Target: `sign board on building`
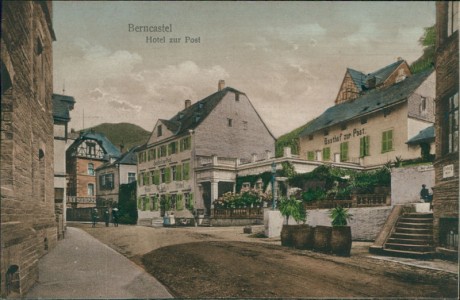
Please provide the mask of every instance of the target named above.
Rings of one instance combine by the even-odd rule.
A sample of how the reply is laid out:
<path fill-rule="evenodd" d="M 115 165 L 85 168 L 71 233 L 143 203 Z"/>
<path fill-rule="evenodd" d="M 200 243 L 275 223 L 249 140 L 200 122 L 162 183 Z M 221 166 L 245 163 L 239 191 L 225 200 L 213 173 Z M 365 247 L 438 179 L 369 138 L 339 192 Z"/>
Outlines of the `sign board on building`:
<path fill-rule="evenodd" d="M 447 165 L 443 167 L 443 178 L 453 177 L 454 175 L 454 166 L 452 163 L 451 165 Z"/>
<path fill-rule="evenodd" d="M 433 165 L 426 165 L 422 166 L 418 166 L 417 170 L 420 172 L 422 172 L 429 171 L 434 169 Z"/>

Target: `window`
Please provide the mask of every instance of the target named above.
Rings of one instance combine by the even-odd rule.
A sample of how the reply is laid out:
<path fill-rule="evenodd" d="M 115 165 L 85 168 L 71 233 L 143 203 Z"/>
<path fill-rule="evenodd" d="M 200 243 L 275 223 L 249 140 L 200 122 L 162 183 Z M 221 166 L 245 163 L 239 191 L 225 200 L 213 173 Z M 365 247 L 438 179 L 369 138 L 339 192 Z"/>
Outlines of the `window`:
<path fill-rule="evenodd" d="M 392 110 L 391 108 L 385 108 L 383 111 L 384 116 L 385 118 L 389 115 L 391 114 Z"/>
<path fill-rule="evenodd" d="M 88 156 L 95 156 L 96 154 L 95 147 L 95 143 L 89 142 L 87 142 L 86 145 L 87 146 L 86 151 Z"/>
<path fill-rule="evenodd" d="M 185 162 L 183 165 L 183 180 L 189 180 L 190 178 L 190 162 Z"/>
<path fill-rule="evenodd" d="M 176 181 L 177 179 L 177 167 L 175 166 L 171 166 L 171 169 L 172 181 Z"/>
<path fill-rule="evenodd" d="M 362 117 L 360 120 L 361 124 L 366 124 L 367 122 L 367 118 L 366 117 Z"/>
<path fill-rule="evenodd" d="M 393 150 L 393 130 L 387 130 L 389 131 L 384 131 L 382 134 L 382 153 L 388 152 Z"/>
<path fill-rule="evenodd" d="M 158 185 L 160 184 L 160 170 L 155 170 L 154 173 L 154 179 L 153 184 Z"/>
<path fill-rule="evenodd" d="M 87 185 L 87 192 L 88 196 L 94 196 L 94 184 L 91 183 Z"/>
<path fill-rule="evenodd" d="M 165 183 L 166 181 L 166 175 L 165 168 L 161 168 L 163 169 L 160 169 L 161 181 L 161 183 Z"/>
<path fill-rule="evenodd" d="M 165 171 L 165 181 L 166 183 L 170 183 L 171 181 L 171 170 L 169 167 L 164 169 Z"/>
<path fill-rule="evenodd" d="M 150 171 L 150 180 L 152 184 L 157 184 L 155 178 L 155 171 Z"/>
<path fill-rule="evenodd" d="M 344 123 L 342 124 L 341 125 L 341 130 L 346 130 L 347 129 L 347 125 L 348 124 Z"/>
<path fill-rule="evenodd" d="M 157 130 L 157 135 L 158 137 L 162 136 L 162 125 L 158 125 Z"/>
<path fill-rule="evenodd" d="M 308 138 L 309 140 L 313 140 L 313 135 L 309 135 Z"/>
<path fill-rule="evenodd" d="M 325 130 L 324 132 L 324 136 L 330 135 L 329 134 L 329 130 Z"/>
<path fill-rule="evenodd" d="M 143 173 L 143 185 L 149 185 L 149 174 L 150 173 L 147 172 Z"/>
<path fill-rule="evenodd" d="M 88 175 L 94 176 L 95 175 L 94 168 L 94 164 L 92 163 L 88 163 L 88 166 L 87 171 Z"/>
<path fill-rule="evenodd" d="M 421 97 L 420 104 L 420 113 L 426 112 L 426 97 Z"/>
<path fill-rule="evenodd" d="M 99 175 L 99 185 L 101 190 L 110 190 L 114 188 L 114 174 L 110 173 L 111 174 L 107 174 Z"/>
<path fill-rule="evenodd" d="M 191 148 L 191 138 L 192 137 L 188 136 L 184 138 L 180 141 L 180 150 L 181 152 L 186 150 L 190 150 Z"/>
<path fill-rule="evenodd" d="M 64 199 L 64 188 L 54 188 L 54 197 L 55 203 L 62 203 Z"/>
<path fill-rule="evenodd" d="M 327 148 L 323 148 L 323 161 L 329 161 L 330 159 L 330 147 L 325 147 Z"/>
<path fill-rule="evenodd" d="M 128 175 L 128 183 L 130 183 L 136 181 L 136 173 L 129 172 Z"/>
<path fill-rule="evenodd" d="M 191 194 L 189 193 L 184 193 L 184 198 L 185 204 L 187 209 L 193 209 L 193 204 L 191 200 L 192 200 Z"/>
<path fill-rule="evenodd" d="M 308 151 L 307 154 L 307 159 L 311 161 L 314 160 L 314 151 Z"/>
<path fill-rule="evenodd" d="M 227 119 L 228 121 L 228 127 L 232 127 L 233 125 L 233 120 L 229 118 Z"/>
<path fill-rule="evenodd" d="M 169 144 L 169 154 L 173 154 L 177 153 L 177 142 L 175 141 Z"/>
<path fill-rule="evenodd" d="M 458 92 L 453 96 L 451 98 L 450 96 L 448 106 L 449 104 L 448 116 L 447 120 L 448 124 L 447 128 L 448 148 L 448 153 L 458 152 L 459 136 L 459 97 Z"/>
<path fill-rule="evenodd" d="M 243 130 L 247 130 L 248 128 L 248 122 L 247 121 L 243 121 Z"/>
<path fill-rule="evenodd" d="M 456 1 L 449 1 L 448 4 L 448 21 L 447 36 L 451 36 L 454 32 L 458 30 L 458 2 Z"/>
<path fill-rule="evenodd" d="M 182 165 L 177 165 L 176 168 L 176 173 L 175 177 L 176 179 L 174 180 L 178 181 L 181 181 L 182 179 Z"/>
<path fill-rule="evenodd" d="M 159 147 L 159 155 L 157 156 L 162 157 L 168 156 L 167 155 L 167 149 L 166 145 L 163 145 Z"/>
<path fill-rule="evenodd" d="M 365 136 L 360 138 L 360 157 L 370 156 L 369 147 L 369 136 Z"/>
<path fill-rule="evenodd" d="M 235 93 L 235 101 L 239 101 L 239 95 L 240 97 L 239 93 Z"/>
<path fill-rule="evenodd" d="M 340 161 L 344 161 L 342 162 L 348 161 L 348 142 L 344 142 L 340 144 Z"/>

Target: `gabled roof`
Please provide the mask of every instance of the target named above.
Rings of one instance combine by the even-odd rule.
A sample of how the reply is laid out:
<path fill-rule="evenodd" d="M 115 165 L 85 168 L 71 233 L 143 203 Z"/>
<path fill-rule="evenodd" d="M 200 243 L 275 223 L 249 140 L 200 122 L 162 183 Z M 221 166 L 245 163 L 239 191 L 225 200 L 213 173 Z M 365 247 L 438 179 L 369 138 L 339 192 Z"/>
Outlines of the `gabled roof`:
<path fill-rule="evenodd" d="M 415 136 L 410 139 L 405 143 L 409 144 L 418 144 L 426 142 L 433 142 L 435 139 L 435 129 L 433 125 L 431 126 L 426 128 L 422 130 Z"/>
<path fill-rule="evenodd" d="M 359 91 L 367 90 L 367 83 L 368 79 L 374 78 L 376 79 L 375 86 L 377 86 L 382 83 L 386 81 L 391 74 L 405 61 L 403 60 L 398 60 L 398 61 L 384 67 L 378 70 L 368 74 L 367 75 L 362 72 L 349 68 L 347 68 L 347 71 L 350 75 L 352 79 Z"/>
<path fill-rule="evenodd" d="M 168 127 L 168 124 L 170 127 L 177 130 L 173 131 L 174 135 L 179 135 L 191 129 L 195 129 L 210 113 L 218 104 L 225 96 L 229 92 L 241 94 L 245 94 L 244 93 L 230 87 L 225 88 L 216 92 L 201 100 L 195 103 L 189 107 L 179 112 L 165 123 Z"/>
<path fill-rule="evenodd" d="M 317 118 L 306 128 L 302 132 L 299 136 L 305 136 L 339 123 L 356 118 L 395 104 L 405 100 L 418 88 L 433 71 L 432 69 L 413 75 L 400 82 L 384 88 L 371 90 L 354 100 L 338 104 L 329 108 L 321 115 Z"/>
<path fill-rule="evenodd" d="M 66 122 L 70 121 L 70 115 L 69 111 L 73 109 L 74 108 L 74 104 L 75 102 L 74 97 L 63 95 L 57 94 L 53 94 L 52 96 L 53 108 L 53 117 L 55 121 L 62 121 Z"/>
<path fill-rule="evenodd" d="M 75 140 L 75 142 L 71 145 L 79 145 L 82 141 L 89 140 L 95 140 L 99 142 L 99 143 L 106 153 L 107 156 L 112 157 L 120 157 L 121 153 L 119 149 L 113 145 L 110 141 L 104 134 L 95 132 L 88 131 L 83 133 Z"/>
<path fill-rule="evenodd" d="M 112 163 L 108 162 L 105 163 L 98 167 L 97 170 L 101 170 L 111 166 L 113 166 L 117 164 L 126 165 L 136 165 L 137 163 L 137 156 L 136 152 L 138 147 L 134 147 L 131 149 L 113 162 Z"/>

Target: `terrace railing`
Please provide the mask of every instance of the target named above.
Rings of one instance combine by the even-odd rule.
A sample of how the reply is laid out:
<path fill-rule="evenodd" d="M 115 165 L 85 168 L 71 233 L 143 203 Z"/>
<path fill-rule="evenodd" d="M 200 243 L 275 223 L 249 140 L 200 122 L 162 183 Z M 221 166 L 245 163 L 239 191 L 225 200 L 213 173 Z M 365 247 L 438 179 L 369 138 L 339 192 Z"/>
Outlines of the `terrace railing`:
<path fill-rule="evenodd" d="M 230 218 L 238 219 L 246 219 L 244 218 L 252 219 L 254 218 L 259 219 L 263 219 L 263 208 L 261 207 L 257 207 L 253 208 L 215 208 L 213 209 L 213 213 L 211 217 L 216 218 L 232 219 Z"/>
<path fill-rule="evenodd" d="M 329 199 L 312 201 L 304 204 L 305 209 L 320 209 L 333 208 L 339 205 L 344 208 L 372 207 L 383 206 L 391 206 L 391 198 L 389 194 L 357 194 L 352 196 L 352 200 L 333 200 Z"/>

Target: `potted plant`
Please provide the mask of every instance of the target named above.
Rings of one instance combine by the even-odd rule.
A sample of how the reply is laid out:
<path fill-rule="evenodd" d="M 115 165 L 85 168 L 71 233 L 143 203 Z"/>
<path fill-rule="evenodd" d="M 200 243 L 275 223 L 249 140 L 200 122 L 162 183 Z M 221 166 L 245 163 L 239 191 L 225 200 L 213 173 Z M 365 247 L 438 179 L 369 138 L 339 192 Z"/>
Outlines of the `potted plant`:
<path fill-rule="evenodd" d="M 350 256 L 350 253 L 352 244 L 351 227 L 347 226 L 347 222 L 352 216 L 347 209 L 342 208 L 341 206 L 338 206 L 330 211 L 330 216 L 332 220 L 331 245 L 331 249 L 332 253 L 337 255 L 344 256 Z"/>
<path fill-rule="evenodd" d="M 281 213 L 285 218 L 286 222 L 283 226 L 281 233 L 281 244 L 284 246 L 293 246 L 300 249 L 311 249 L 312 245 L 313 229 L 308 225 L 304 224 L 306 220 L 306 212 L 303 206 L 302 201 L 295 199 L 295 197 L 290 197 L 289 199 L 285 198 L 281 199 L 279 203 L 279 208 Z M 289 218 L 292 217 L 296 221 L 297 225 L 289 225 Z M 301 221 L 303 224 L 301 225 L 297 224 Z"/>

